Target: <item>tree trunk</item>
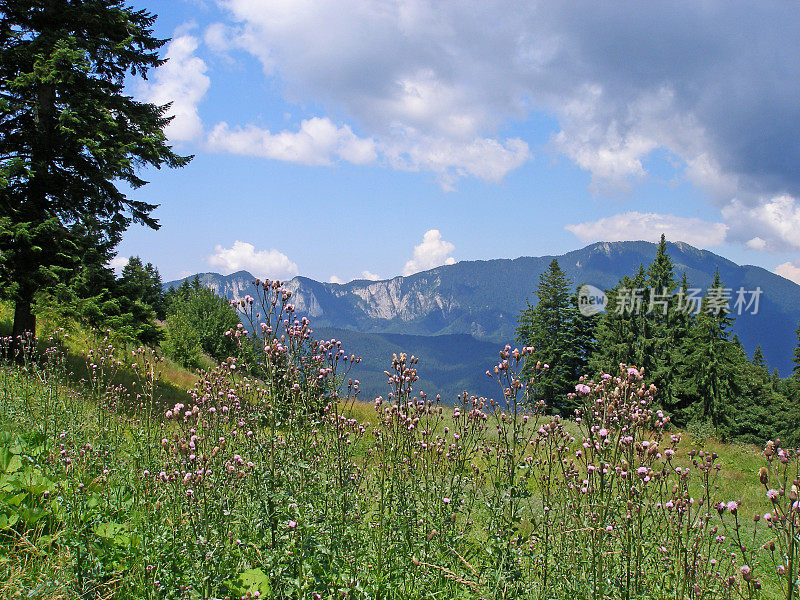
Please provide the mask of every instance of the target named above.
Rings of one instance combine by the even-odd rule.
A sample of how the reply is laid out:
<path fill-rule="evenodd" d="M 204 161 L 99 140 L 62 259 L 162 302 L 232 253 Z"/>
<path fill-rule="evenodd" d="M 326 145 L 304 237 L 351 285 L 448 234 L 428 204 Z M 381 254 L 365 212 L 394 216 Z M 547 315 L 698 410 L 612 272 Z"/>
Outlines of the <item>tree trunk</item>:
<path fill-rule="evenodd" d="M 38 80 L 37 85 L 35 111 L 34 109 L 35 131 L 31 141 L 31 176 L 28 182 L 27 201 L 23 204 L 24 216 L 22 220 L 40 224 L 46 217 L 48 180 L 52 159 L 52 133 L 55 121 L 55 90 L 53 84 L 46 80 Z M 42 258 L 31 252 L 26 256 L 21 256 L 26 264 L 21 269 L 20 289 L 15 301 L 15 312 L 12 333 L 12 345 L 18 361 L 22 360 L 20 337 L 29 332 L 35 336 L 36 330 L 36 318 L 32 311 L 33 298 L 36 286 L 35 275 Z M 56 5 L 54 0 L 46 0 L 43 7 L 43 12 L 47 22 L 54 22 L 56 18 Z M 44 56 L 49 59 L 55 44 L 51 35 L 49 40 L 43 34 L 41 37 L 46 40 Z"/>
<path fill-rule="evenodd" d="M 12 331 L 12 351 L 17 362 L 22 362 L 23 358 L 21 351 L 23 347 L 23 336 L 28 332 L 35 336 L 36 326 L 36 317 L 32 310 L 32 299 L 18 299 L 15 303 L 15 309 L 13 326 Z"/>

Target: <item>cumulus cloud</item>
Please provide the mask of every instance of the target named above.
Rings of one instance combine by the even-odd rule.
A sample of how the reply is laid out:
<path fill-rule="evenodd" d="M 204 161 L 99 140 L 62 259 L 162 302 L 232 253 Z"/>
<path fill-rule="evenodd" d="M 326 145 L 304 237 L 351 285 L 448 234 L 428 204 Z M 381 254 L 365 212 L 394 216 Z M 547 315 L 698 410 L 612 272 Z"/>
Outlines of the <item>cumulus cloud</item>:
<path fill-rule="evenodd" d="M 666 214 L 646 213 L 633 211 L 600 219 L 596 221 L 568 225 L 564 227 L 585 243 L 597 241 L 635 241 L 640 240 L 658 242 L 662 233 L 670 240 L 685 242 L 702 248 L 721 245 L 726 239 L 727 226 L 722 223 L 707 222 L 697 218 L 684 218 Z"/>
<path fill-rule="evenodd" d="M 787 195 L 782 195 L 767 199 L 763 199 L 753 205 L 735 200 L 722 209 L 723 218 L 731 225 L 730 238 L 746 244 L 748 248 L 775 252 L 800 250 L 800 202 L 794 197 Z"/>
<path fill-rule="evenodd" d="M 122 269 L 127 265 L 129 261 L 129 257 L 117 256 L 110 260 L 107 264 L 110 268 L 114 270 L 117 274 L 121 273 Z"/>
<path fill-rule="evenodd" d="M 174 117 L 164 132 L 171 141 L 186 141 L 198 139 L 203 135 L 203 124 L 198 111 L 198 106 L 204 97 L 210 85 L 210 78 L 206 75 L 207 67 L 205 61 L 195 55 L 198 45 L 198 39 L 191 35 L 185 34 L 174 37 L 167 47 L 165 55 L 167 62 L 156 70 L 151 82 L 144 84 L 143 95 L 147 101 L 160 105 L 172 102 L 168 115 Z"/>
<path fill-rule="evenodd" d="M 530 158 L 529 145 L 518 138 L 509 139 L 502 143 L 497 140 L 488 138 L 478 138 L 465 142 L 453 142 L 449 140 L 412 135 L 406 137 L 400 141 L 396 140 L 384 145 L 383 150 L 391 165 L 397 169 L 416 171 L 420 170 L 431 171 L 437 174 L 442 188 L 446 191 L 453 191 L 455 182 L 460 178 L 470 176 L 489 182 L 497 182 L 503 179 L 508 172 L 517 168 Z"/>
<path fill-rule="evenodd" d="M 678 175 L 707 191 L 720 208 L 735 198 L 746 204 L 785 193 L 800 198 L 800 103 L 800 40 L 793 25 L 800 19 L 800 5 L 788 3 L 749 5 L 715 1 L 699 3 L 599 3 L 588 0 L 558 3 L 510 3 L 500 0 L 473 3 L 412 0 L 393 2 L 354 0 L 306 0 L 302 2 L 272 2 L 265 0 L 218 0 L 229 15 L 229 23 L 216 23 L 206 31 L 206 43 L 223 52 L 245 51 L 260 60 L 265 76 L 277 78 L 288 102 L 318 102 L 376 141 L 378 152 L 390 166 L 434 172 L 446 188 L 465 176 L 496 182 L 531 158 L 532 152 L 519 141 L 502 136 L 504 125 L 543 112 L 556 119 L 557 130 L 548 147 L 566 156 L 592 175 L 591 191 L 604 194 L 626 193 L 648 178 L 648 159 L 655 150 L 665 150 L 678 162 Z"/>
<path fill-rule="evenodd" d="M 453 244 L 442 239 L 440 231 L 436 229 L 431 229 L 424 234 L 422 242 L 414 247 L 413 258 L 407 261 L 403 269 L 404 276 L 431 269 L 441 265 L 450 265 L 455 264 L 455 259 L 450 254 L 456 249 Z"/>
<path fill-rule="evenodd" d="M 251 126 L 232 129 L 224 122 L 217 124 L 209 135 L 207 143 L 211 150 L 243 155 L 260 156 L 266 158 L 309 165 L 327 165 L 339 159 L 355 164 L 365 164 L 376 160 L 375 144 L 373 140 L 356 136 L 348 125 L 337 127 L 330 119 L 316 117 L 302 121 L 300 128 L 297 132 L 285 131 L 275 134 L 267 130 Z"/>
<path fill-rule="evenodd" d="M 364 270 L 361 274 L 361 279 L 372 281 L 377 281 L 381 279 L 379 275 L 371 272 L 368 270 Z M 332 275 L 329 279 L 329 283 L 340 284 L 347 283 L 336 275 Z"/>
<path fill-rule="evenodd" d="M 222 270 L 224 275 L 241 270 L 246 270 L 257 277 L 275 279 L 290 279 L 298 274 L 298 267 L 287 256 L 275 249 L 265 250 L 256 250 L 252 244 L 236 240 L 231 248 L 225 248 L 221 245 L 216 245 L 213 254 L 206 258 L 209 264 Z"/>
<path fill-rule="evenodd" d="M 786 262 L 779 265 L 775 268 L 775 273 L 800 285 L 800 266 L 791 262 Z"/>

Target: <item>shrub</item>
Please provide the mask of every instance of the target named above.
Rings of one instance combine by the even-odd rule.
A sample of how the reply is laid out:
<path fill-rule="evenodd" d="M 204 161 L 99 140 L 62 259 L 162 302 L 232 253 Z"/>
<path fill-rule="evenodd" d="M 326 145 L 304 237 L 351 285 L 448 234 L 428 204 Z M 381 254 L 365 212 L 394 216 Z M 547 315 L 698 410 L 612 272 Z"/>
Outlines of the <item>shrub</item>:
<path fill-rule="evenodd" d="M 203 352 L 216 361 L 223 361 L 237 352 L 237 343 L 224 334 L 238 325 L 239 320 L 227 300 L 219 297 L 211 290 L 202 286 L 197 278 L 190 284 L 187 280 L 176 290 L 171 290 L 167 296 L 167 338 L 163 347 L 167 356 L 185 366 L 195 368 L 200 366 L 200 356 Z"/>

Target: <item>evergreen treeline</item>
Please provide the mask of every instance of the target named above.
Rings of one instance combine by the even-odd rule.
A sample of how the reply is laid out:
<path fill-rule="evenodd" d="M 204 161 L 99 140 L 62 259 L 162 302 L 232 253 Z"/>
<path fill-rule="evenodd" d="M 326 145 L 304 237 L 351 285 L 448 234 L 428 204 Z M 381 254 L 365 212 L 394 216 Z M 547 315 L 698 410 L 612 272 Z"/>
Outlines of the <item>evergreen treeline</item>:
<path fill-rule="evenodd" d="M 131 257 L 117 278 L 109 266 L 101 261 L 102 256 L 85 256 L 83 266 L 69 284 L 55 286 L 47 295 L 43 295 L 36 309 L 43 314 L 51 314 L 53 321 L 63 322 L 65 318 L 76 320 L 93 329 L 111 331 L 115 339 L 124 344 L 160 345 L 165 355 L 188 369 L 203 366 L 204 360 L 221 361 L 239 352 L 236 341 L 224 333 L 240 324 L 239 319 L 229 302 L 201 284 L 197 277 L 165 292 L 158 269 L 151 263 L 144 263 L 138 255 Z"/>
<path fill-rule="evenodd" d="M 535 306 L 529 305 L 519 316 L 518 343 L 536 348 L 526 367 L 528 374 L 538 362 L 543 367 L 532 389 L 532 402 L 543 400 L 553 409 L 569 415 L 573 408 L 568 397 L 580 375 L 602 372 L 615 373 L 620 363 L 638 366 L 658 389 L 657 398 L 676 426 L 711 426 L 721 437 L 757 443 L 775 437 L 800 442 L 800 325 L 798 329 L 798 346 L 792 355 L 795 366 L 791 376 L 783 379 L 767 365 L 760 348 L 749 358 L 737 337 L 730 332 L 735 312 L 741 312 L 743 297 L 732 296 L 717 271 L 710 287 L 701 295 L 694 290 L 684 274 L 678 280 L 663 234 L 655 257 L 651 263 L 624 277 L 607 292 L 606 313 L 587 317 L 580 313 L 577 293 L 555 259 L 541 277 L 536 293 L 540 302 Z"/>
<path fill-rule="evenodd" d="M 116 339 L 124 343 L 158 344 L 163 338 L 163 331 L 158 322 L 166 316 L 166 306 L 160 274 L 155 266 L 135 256 L 131 258 L 122 270 L 120 277 L 116 277 L 113 271 L 104 261 L 104 255 L 87 252 L 81 266 L 68 283 L 59 283 L 46 292 L 40 293 L 36 303 L 38 312 L 43 314 L 54 313 L 54 321 L 63 322 L 65 318 L 77 320 L 94 329 L 112 331 Z"/>

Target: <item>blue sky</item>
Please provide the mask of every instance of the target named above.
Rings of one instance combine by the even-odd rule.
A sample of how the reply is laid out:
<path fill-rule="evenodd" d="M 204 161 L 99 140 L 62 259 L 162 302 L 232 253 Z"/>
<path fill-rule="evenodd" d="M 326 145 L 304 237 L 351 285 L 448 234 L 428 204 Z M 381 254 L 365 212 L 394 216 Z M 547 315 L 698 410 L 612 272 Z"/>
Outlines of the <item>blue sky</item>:
<path fill-rule="evenodd" d="M 162 49 L 169 61 L 144 81 L 130 80 L 128 88 L 137 97 L 159 103 L 172 102 L 175 117 L 167 133 L 176 150 L 196 157 L 186 169 L 145 172 L 150 183 L 130 195 L 158 205 L 159 232 L 132 226 L 119 248 L 119 257 L 138 255 L 158 266 L 165 280 L 200 271 L 230 272 L 243 268 L 257 275 L 283 279 L 299 274 L 326 281 L 392 277 L 462 260 L 559 254 L 599 240 L 657 239 L 661 232 L 743 263 L 759 265 L 800 282 L 800 37 L 800 5 L 789 3 L 541 3 L 398 0 L 135 0 L 132 5 L 157 13 L 156 35 L 173 40 Z"/>

